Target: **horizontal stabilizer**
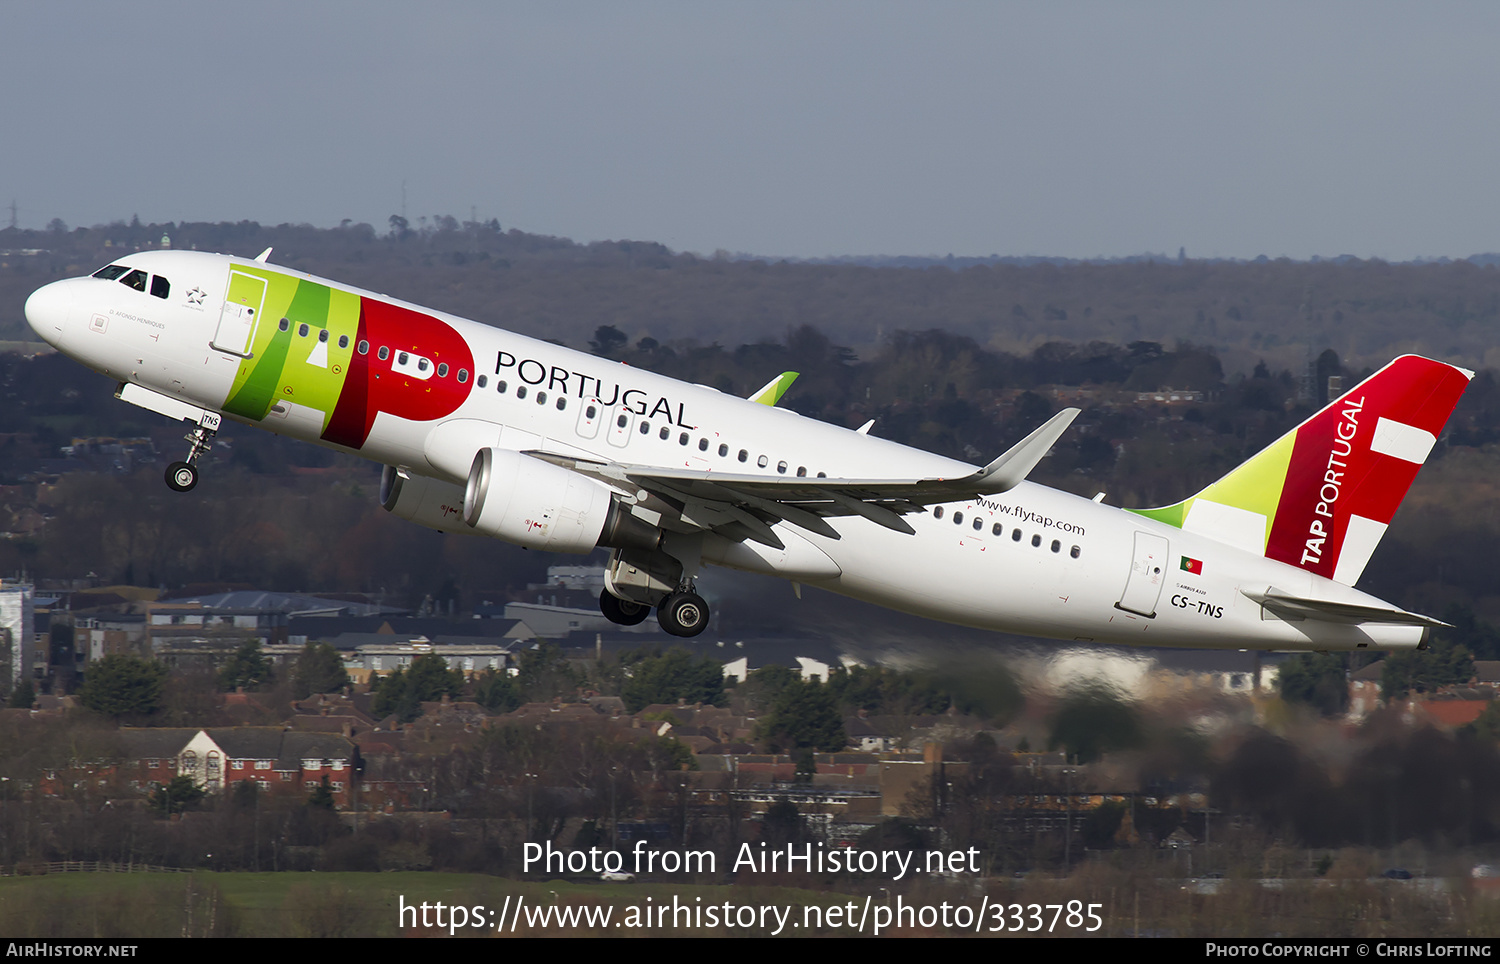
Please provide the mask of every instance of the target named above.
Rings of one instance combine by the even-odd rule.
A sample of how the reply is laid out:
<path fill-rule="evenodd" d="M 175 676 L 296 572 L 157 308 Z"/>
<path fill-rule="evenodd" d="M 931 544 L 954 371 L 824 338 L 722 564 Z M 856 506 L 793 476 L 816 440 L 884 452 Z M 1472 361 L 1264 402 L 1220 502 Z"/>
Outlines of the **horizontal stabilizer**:
<path fill-rule="evenodd" d="M 1260 604 L 1268 611 L 1284 619 L 1311 619 L 1343 623 L 1376 623 L 1446 628 L 1449 624 L 1431 617 L 1401 610 L 1286 595 L 1272 591 L 1257 593 L 1241 590 L 1246 597 Z"/>

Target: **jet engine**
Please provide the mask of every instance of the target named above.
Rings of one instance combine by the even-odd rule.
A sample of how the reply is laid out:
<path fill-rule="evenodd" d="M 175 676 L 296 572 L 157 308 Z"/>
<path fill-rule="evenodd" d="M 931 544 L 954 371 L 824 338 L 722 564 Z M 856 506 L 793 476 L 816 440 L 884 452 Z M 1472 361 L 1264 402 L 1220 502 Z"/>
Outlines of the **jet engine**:
<path fill-rule="evenodd" d="M 559 466 L 507 449 L 483 448 L 474 456 L 463 498 L 463 520 L 472 531 L 528 547 L 559 552 L 586 553 L 598 546 L 656 549 L 662 535 L 658 528 L 632 515 L 614 492 L 599 482 Z"/>
<path fill-rule="evenodd" d="M 405 469 L 387 465 L 383 469 L 380 488 L 381 506 L 396 516 L 442 532 L 467 533 L 473 531 L 463 522 L 464 488 L 453 484 L 410 473 Z"/>

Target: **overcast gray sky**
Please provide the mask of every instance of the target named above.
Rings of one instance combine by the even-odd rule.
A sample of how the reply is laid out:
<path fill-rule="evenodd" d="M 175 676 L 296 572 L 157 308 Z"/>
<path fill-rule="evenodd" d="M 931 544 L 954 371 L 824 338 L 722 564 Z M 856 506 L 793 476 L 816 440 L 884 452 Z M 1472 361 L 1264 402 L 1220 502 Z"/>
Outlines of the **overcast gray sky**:
<path fill-rule="evenodd" d="M 17 203 L 21 226 L 143 220 L 369 221 L 383 231 L 405 196 L 408 218 L 446 213 L 579 240 L 634 238 L 706 254 L 718 248 L 769 255 L 911 254 L 1112 256 L 1186 248 L 1190 256 L 1458 256 L 1500 249 L 1500 5 L 1489 3 L 1206 3 L 546 2 L 178 3 L 148 0 L 122 4 L 8 1 L 0 5 L 0 204 Z"/>

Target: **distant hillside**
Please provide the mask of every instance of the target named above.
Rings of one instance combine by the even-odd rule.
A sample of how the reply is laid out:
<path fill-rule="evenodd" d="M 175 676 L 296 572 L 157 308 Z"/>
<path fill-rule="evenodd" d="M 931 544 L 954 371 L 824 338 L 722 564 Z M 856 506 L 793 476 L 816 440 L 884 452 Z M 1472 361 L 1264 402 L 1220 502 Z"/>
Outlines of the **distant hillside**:
<path fill-rule="evenodd" d="M 441 217 L 417 228 L 379 232 L 364 223 L 329 229 L 248 222 L 212 224 L 122 224 L 75 230 L 0 231 L 0 339 L 30 338 L 20 311 L 26 295 L 44 282 L 91 270 L 120 252 L 170 244 L 247 255 L 274 245 L 272 261 L 523 332 L 583 348 L 601 324 L 613 326 L 630 338 L 732 344 L 784 338 L 790 330 L 809 324 L 863 356 L 901 331 L 943 329 L 998 350 L 1030 350 L 1050 340 L 1185 343 L 1215 347 L 1230 372 L 1248 372 L 1261 357 L 1274 367 L 1300 368 L 1309 356 L 1330 347 L 1352 365 L 1375 365 L 1402 351 L 1418 351 L 1474 367 L 1500 365 L 1495 336 L 1500 319 L 1500 256 L 1484 255 L 1465 261 L 1398 264 L 1343 258 L 1310 262 L 1122 259 L 1105 263 L 1036 258 L 949 259 L 862 259 L 877 264 L 710 259 L 675 253 L 657 243 L 626 241 L 585 244 Z"/>

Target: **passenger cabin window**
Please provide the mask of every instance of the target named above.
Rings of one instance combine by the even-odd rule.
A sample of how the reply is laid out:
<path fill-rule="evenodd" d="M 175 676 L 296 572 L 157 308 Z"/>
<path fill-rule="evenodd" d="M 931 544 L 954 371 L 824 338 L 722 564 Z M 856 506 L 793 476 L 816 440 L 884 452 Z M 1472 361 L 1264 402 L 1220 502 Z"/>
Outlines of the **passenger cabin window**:
<path fill-rule="evenodd" d="M 358 354 L 364 355 L 368 353 L 369 348 L 369 344 L 367 340 L 359 340 L 357 347 Z"/>
<path fill-rule="evenodd" d="M 170 292 L 170 284 L 167 279 L 162 276 L 156 275 L 151 278 L 151 286 L 150 293 L 154 296 L 161 299 L 168 299 Z"/>
<path fill-rule="evenodd" d="M 329 331 L 326 329 L 320 329 L 318 339 L 320 343 L 326 343 L 329 339 Z"/>
<path fill-rule="evenodd" d="M 307 337 L 309 333 L 309 326 L 305 323 L 301 323 L 298 328 L 298 337 Z"/>
<path fill-rule="evenodd" d="M 445 363 L 440 363 L 437 368 L 437 375 L 440 377 L 446 377 L 450 367 Z"/>
<path fill-rule="evenodd" d="M 338 347 L 341 349 L 347 349 L 350 340 L 348 335 L 340 335 L 338 342 Z"/>
<path fill-rule="evenodd" d="M 383 361 L 389 359 L 390 351 L 387 346 L 381 346 L 378 350 L 377 355 L 379 360 Z"/>
<path fill-rule="evenodd" d="M 289 330 L 290 326 L 289 319 L 284 317 L 279 321 L 278 326 L 279 330 L 284 332 Z"/>
<path fill-rule="evenodd" d="M 392 367 L 394 371 L 422 380 L 430 379 L 433 374 L 431 361 L 426 358 L 403 351 L 398 353 L 396 361 Z"/>
<path fill-rule="evenodd" d="M 933 515 L 935 519 L 942 519 L 944 515 L 944 507 L 940 505 L 933 508 Z"/>

